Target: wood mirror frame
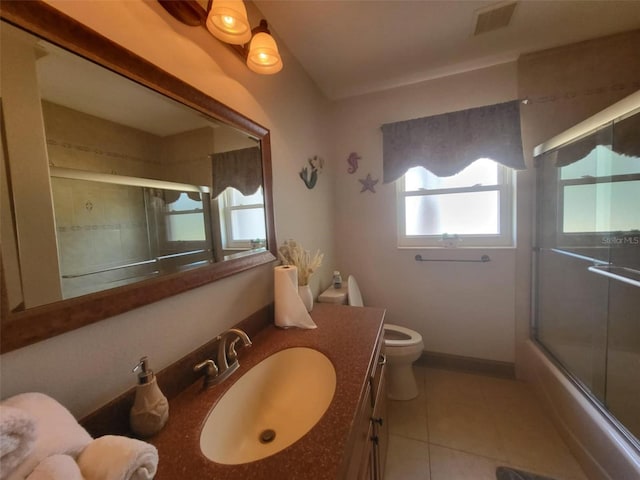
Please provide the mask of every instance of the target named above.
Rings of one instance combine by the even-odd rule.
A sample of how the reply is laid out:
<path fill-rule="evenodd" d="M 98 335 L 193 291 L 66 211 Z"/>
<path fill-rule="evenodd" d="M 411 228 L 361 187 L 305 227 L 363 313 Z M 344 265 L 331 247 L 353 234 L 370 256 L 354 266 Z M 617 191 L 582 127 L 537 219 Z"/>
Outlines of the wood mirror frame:
<path fill-rule="evenodd" d="M 274 261 L 277 255 L 273 211 L 270 136 L 269 130 L 212 98 L 43 2 L 30 0 L 1 2 L 0 15 L 3 20 L 128 78 L 192 108 L 212 118 L 244 131 L 261 140 L 267 250 L 186 271 L 152 279 L 142 282 L 15 312 L 8 311 L 4 273 L 0 280 L 1 299 L 0 352 L 4 353 L 75 329 L 203 285 L 251 268 Z"/>

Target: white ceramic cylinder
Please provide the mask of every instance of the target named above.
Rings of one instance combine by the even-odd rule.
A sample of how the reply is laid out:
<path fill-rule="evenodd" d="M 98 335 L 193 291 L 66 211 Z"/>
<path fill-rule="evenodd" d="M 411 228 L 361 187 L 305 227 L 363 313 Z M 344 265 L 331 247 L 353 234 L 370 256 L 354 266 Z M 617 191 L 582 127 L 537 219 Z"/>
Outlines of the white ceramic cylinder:
<path fill-rule="evenodd" d="M 314 301 L 312 292 L 309 285 L 298 285 L 298 294 L 306 308 L 307 312 L 311 312 L 313 308 Z"/>

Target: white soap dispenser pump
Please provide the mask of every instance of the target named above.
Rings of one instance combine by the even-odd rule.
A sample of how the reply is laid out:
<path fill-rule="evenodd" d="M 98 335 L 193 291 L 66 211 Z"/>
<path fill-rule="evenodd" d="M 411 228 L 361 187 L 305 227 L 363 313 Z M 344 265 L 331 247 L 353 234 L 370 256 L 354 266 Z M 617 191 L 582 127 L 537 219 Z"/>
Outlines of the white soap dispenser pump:
<path fill-rule="evenodd" d="M 167 399 L 162 393 L 159 388 L 153 371 L 148 368 L 148 360 L 146 356 L 141 358 L 139 363 L 134 367 L 133 372 L 138 372 L 138 385 L 136 389 L 135 400 L 130 412 L 130 425 L 133 432 L 140 437 L 148 437 L 154 435 L 162 429 L 168 420 L 169 410 L 169 405 Z"/>

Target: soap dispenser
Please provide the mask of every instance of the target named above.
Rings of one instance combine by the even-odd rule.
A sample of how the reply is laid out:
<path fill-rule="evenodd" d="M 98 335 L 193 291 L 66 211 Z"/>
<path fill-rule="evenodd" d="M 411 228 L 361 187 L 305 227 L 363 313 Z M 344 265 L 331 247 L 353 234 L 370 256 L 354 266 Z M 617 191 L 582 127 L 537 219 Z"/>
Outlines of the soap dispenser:
<path fill-rule="evenodd" d="M 167 400 L 158 387 L 154 372 L 148 368 L 148 360 L 146 356 L 141 358 L 139 363 L 134 367 L 133 372 L 138 372 L 138 384 L 136 389 L 135 400 L 130 412 L 130 425 L 133 432 L 141 437 L 148 437 L 154 435 L 162 429 L 168 420 L 169 410 L 169 405 Z"/>
<path fill-rule="evenodd" d="M 333 273 L 333 278 L 332 282 L 335 289 L 340 289 L 342 286 L 342 277 L 339 271 L 335 270 Z"/>

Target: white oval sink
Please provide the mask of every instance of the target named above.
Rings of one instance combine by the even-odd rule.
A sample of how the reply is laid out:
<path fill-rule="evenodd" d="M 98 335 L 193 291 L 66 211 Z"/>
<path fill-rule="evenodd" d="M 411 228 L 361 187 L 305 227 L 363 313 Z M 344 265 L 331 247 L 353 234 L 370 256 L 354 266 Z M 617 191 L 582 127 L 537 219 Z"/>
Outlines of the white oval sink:
<path fill-rule="evenodd" d="M 278 452 L 300 439 L 318 422 L 331 403 L 335 391 L 336 381 L 335 370 L 330 360 L 319 351 L 304 346 L 286 349 L 273 354 L 250 369 L 226 392 L 210 412 L 201 432 L 200 447 L 204 455 L 210 460 L 223 464 L 241 464 L 261 459 Z"/>

